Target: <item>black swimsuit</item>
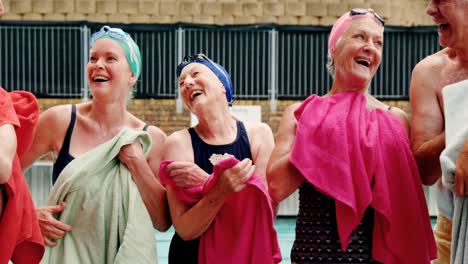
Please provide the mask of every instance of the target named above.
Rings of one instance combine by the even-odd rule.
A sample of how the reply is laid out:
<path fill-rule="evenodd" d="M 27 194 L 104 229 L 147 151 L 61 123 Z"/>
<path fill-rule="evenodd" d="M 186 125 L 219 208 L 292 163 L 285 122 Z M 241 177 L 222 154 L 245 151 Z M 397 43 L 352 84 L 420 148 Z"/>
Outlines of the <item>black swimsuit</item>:
<path fill-rule="evenodd" d="M 68 128 L 61 148 L 57 158 L 53 166 L 52 182 L 54 185 L 58 177 L 63 170 L 69 163 L 75 159 L 69 152 L 70 146 L 70 142 L 72 134 L 74 129 L 76 118 L 76 105 L 72 104 L 71 118 L 70 123 Z M 147 123 L 142 130 L 146 131 L 149 125 Z"/>
<path fill-rule="evenodd" d="M 210 175 L 213 171 L 213 166 L 209 160 L 210 157 L 214 154 L 222 154 L 227 153 L 235 156 L 239 161 L 247 158 L 251 159 L 250 145 L 247 133 L 242 122 L 237 121 L 237 137 L 233 143 L 224 145 L 211 145 L 206 143 L 201 139 L 193 128 L 188 129 L 190 134 L 193 148 L 194 162 L 202 169 Z M 187 264 L 198 263 L 198 256 L 199 238 L 189 241 L 184 241 L 176 232 L 172 239 L 169 250 L 169 264 Z"/>

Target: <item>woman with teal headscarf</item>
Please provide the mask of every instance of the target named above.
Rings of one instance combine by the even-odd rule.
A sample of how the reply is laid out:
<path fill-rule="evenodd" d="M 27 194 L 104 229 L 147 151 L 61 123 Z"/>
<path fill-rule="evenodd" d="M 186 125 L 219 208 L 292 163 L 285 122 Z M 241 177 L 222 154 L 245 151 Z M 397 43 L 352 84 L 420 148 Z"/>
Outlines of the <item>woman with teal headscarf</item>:
<path fill-rule="evenodd" d="M 41 114 L 38 126 L 31 149 L 22 159 L 22 166 L 27 167 L 39 157 L 51 151 L 55 157 L 53 172 L 53 182 L 62 183 L 67 175 L 63 175 L 75 161 L 86 156 L 114 139 L 126 131 L 136 131 L 144 135 L 137 138 L 149 139 L 141 143 L 136 141 L 124 143 L 116 155 L 115 160 L 120 161 L 128 168 L 140 195 L 149 214 L 153 227 L 164 232 L 171 226 L 165 190 L 156 178 L 159 169 L 160 149 L 166 138 L 165 132 L 155 126 L 149 126 L 127 110 L 127 102 L 131 95 L 133 88 L 141 73 L 141 56 L 139 48 L 130 35 L 120 29 L 104 26 L 90 37 L 90 50 L 86 73 L 89 86 L 92 96 L 92 100 L 74 105 L 61 105 L 52 107 Z M 92 199 L 88 197 L 83 197 L 82 205 L 76 219 L 72 219 L 68 222 L 60 222 L 57 218 L 74 208 L 68 200 L 64 199 L 60 203 L 43 207 L 37 209 L 42 233 L 46 244 L 51 248 L 60 244 L 63 239 L 76 233 L 80 223 L 81 213 L 86 212 L 88 204 Z M 97 194 L 104 192 L 123 192 L 122 188 L 117 191 L 99 186 Z M 93 233 L 94 228 L 99 228 L 90 223 L 88 232 Z M 114 217 L 106 212 L 103 217 Z M 144 142 L 148 143 L 144 154 Z M 122 210 L 126 217 L 130 212 Z M 119 229 L 120 241 L 123 235 Z M 114 234 L 104 234 L 109 238 Z M 106 262 L 110 259 L 107 251 L 107 258 Z M 85 189 L 92 186 L 79 187 Z M 55 185 L 52 192 L 56 191 Z"/>

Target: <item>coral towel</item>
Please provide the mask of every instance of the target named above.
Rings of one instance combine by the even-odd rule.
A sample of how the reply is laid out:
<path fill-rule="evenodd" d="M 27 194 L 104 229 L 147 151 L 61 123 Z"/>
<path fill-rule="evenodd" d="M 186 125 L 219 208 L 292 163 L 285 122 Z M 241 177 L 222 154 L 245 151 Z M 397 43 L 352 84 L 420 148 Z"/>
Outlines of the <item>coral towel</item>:
<path fill-rule="evenodd" d="M 227 199 L 210 226 L 200 237 L 199 256 L 199 263 L 253 263 L 272 264 L 281 262 L 281 256 L 276 233 L 273 225 L 274 219 L 270 198 L 262 180 L 256 172 L 248 181 L 246 187 L 241 191 L 230 195 Z M 220 170 L 231 168 L 240 161 L 232 157 L 219 161 L 214 167 L 214 171 L 202 186 L 190 188 L 176 188 L 177 197 L 188 204 L 194 204 L 215 185 Z M 163 161 L 160 167 L 160 177 L 163 184 L 176 186 L 167 173 L 165 167 L 173 161 Z"/>
<path fill-rule="evenodd" d="M 39 227 L 34 205 L 28 186 L 22 172 L 19 156 L 29 149 L 34 133 L 35 126 L 38 120 L 39 112 L 39 106 L 35 97 L 31 93 L 20 91 L 8 93 L 0 87 L 0 125 L 7 124 L 11 124 L 15 126 L 15 130 L 17 137 L 17 154 L 13 161 L 12 175 L 9 180 L 5 185 L 5 189 L 8 197 L 6 207 L 0 220 L 0 264 L 7 263 L 10 259 L 15 263 L 20 263 L 31 264 L 38 263 L 42 257 L 44 252 L 44 244 Z"/>
<path fill-rule="evenodd" d="M 416 164 L 410 149 L 407 133 L 397 118 L 387 111 L 381 109 L 367 110 L 365 96 L 359 93 L 348 92 L 325 97 L 312 95 L 296 110 L 295 115 L 298 122 L 295 142 L 290 159 L 308 181 L 324 194 L 335 199 L 338 231 L 343 251 L 347 248 L 352 232 L 360 222 L 367 207 L 371 206 L 375 211 L 372 255 L 375 260 L 385 263 L 428 263 L 436 257 L 436 249 L 431 227 L 426 203 Z"/>

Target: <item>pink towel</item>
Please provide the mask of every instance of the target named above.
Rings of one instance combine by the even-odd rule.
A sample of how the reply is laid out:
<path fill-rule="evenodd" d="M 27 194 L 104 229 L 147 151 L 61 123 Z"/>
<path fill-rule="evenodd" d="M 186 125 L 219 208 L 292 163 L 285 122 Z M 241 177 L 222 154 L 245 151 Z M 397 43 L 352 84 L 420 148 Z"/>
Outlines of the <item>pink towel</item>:
<path fill-rule="evenodd" d="M 0 125 L 7 123 L 14 125 L 17 138 L 17 154 L 13 161 L 12 175 L 9 180 L 5 185 L 8 198 L 7 204 L 0 222 L 0 263 L 8 263 L 9 258 L 15 263 L 39 263 L 44 253 L 44 244 L 39 227 L 34 205 L 30 194 L 29 189 L 23 174 L 19 158 L 30 146 L 39 114 L 39 106 L 36 99 L 31 93 L 25 92 L 16 92 L 8 93 L 0 87 Z"/>
<path fill-rule="evenodd" d="M 269 195 L 259 175 L 255 173 L 248 181 L 246 186 L 242 191 L 229 195 L 210 227 L 200 236 L 199 257 L 199 263 L 260 263 L 265 264 L 281 262 L 281 256 L 274 224 L 274 216 Z M 203 185 L 191 188 L 176 188 L 177 197 L 188 204 L 194 204 L 204 196 L 216 183 L 220 169 L 228 169 L 240 162 L 233 157 L 219 161 L 214 167 L 214 173 L 207 179 Z M 164 168 L 173 161 L 162 161 L 160 168 L 160 174 L 161 182 L 165 185 L 169 184 L 175 186 Z"/>
<path fill-rule="evenodd" d="M 338 231 L 343 251 L 347 248 L 350 241 L 350 235 L 360 222 L 367 207 L 371 206 L 375 211 L 372 255 L 375 260 L 385 263 L 428 263 L 436 257 L 436 248 L 422 186 L 416 164 L 410 149 L 408 137 L 404 128 L 396 117 L 387 111 L 380 109 L 371 111 L 366 108 L 366 99 L 363 94 L 349 92 L 326 97 L 311 96 L 294 112 L 298 121 L 296 139 L 291 155 L 291 161 L 301 172 L 308 181 L 324 194 L 335 199 Z"/>

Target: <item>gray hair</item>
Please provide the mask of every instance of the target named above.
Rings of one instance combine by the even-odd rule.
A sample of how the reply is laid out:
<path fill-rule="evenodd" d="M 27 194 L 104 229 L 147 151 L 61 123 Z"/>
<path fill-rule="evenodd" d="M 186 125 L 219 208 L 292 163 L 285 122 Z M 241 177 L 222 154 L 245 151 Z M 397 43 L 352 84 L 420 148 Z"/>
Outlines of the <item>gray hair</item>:
<path fill-rule="evenodd" d="M 327 54 L 327 60 L 326 67 L 328 72 L 334 81 L 335 77 L 335 69 L 334 60 L 329 51 Z"/>

